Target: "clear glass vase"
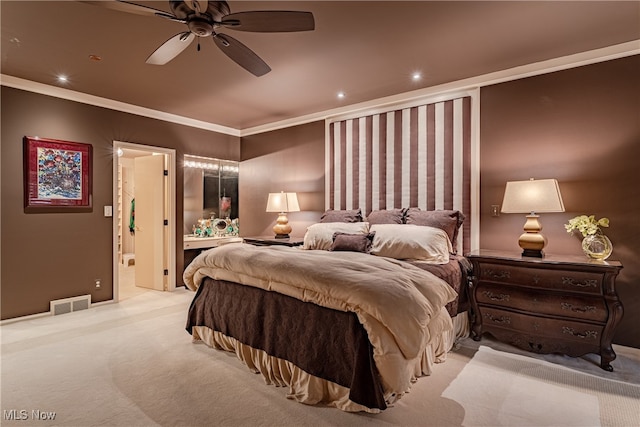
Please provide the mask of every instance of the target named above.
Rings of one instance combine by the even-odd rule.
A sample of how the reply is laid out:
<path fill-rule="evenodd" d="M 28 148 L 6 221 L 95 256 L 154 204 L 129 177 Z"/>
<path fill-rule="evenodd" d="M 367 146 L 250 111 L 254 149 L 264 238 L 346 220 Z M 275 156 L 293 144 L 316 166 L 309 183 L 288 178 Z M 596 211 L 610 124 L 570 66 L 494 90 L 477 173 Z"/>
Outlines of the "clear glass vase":
<path fill-rule="evenodd" d="M 582 242 L 582 248 L 585 254 L 592 259 L 601 260 L 605 260 L 612 254 L 612 244 L 609 238 L 605 235 L 601 233 L 595 233 L 597 234 L 587 235 Z"/>

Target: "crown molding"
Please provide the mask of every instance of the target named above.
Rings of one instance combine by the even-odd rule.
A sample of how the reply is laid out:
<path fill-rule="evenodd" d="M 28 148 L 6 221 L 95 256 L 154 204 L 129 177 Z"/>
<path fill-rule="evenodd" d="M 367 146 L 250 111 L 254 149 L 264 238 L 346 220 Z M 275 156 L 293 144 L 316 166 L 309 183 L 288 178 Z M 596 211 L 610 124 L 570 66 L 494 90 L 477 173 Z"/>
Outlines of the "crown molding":
<path fill-rule="evenodd" d="M 48 85 L 3 74 L 0 74 L 0 85 L 5 86 L 63 99 L 123 112 L 159 120 L 202 129 L 239 137 L 241 132 L 237 129 L 223 126 L 190 118 L 117 101 L 59 87 Z"/>
<path fill-rule="evenodd" d="M 425 98 L 432 98 L 440 96 L 446 96 L 452 92 L 461 92 L 510 81 L 568 69 L 640 54 L 640 39 L 624 43 L 534 63 L 487 74 L 390 96 L 301 116 L 294 118 L 243 129 L 237 129 L 121 102 L 67 89 L 35 82 L 11 76 L 0 74 L 0 85 L 5 86 L 119 111 L 239 137 L 262 133 L 324 120 L 335 120 L 342 117 L 365 113 L 404 104 L 409 104 Z"/>
<path fill-rule="evenodd" d="M 357 115 L 366 115 L 393 107 L 408 105 L 426 99 L 448 98 L 452 93 L 470 91 L 487 86 L 587 65 L 640 54 L 640 39 L 620 44 L 552 59 L 516 67 L 470 78 L 398 94 L 390 96 L 295 118 L 254 127 L 241 130 L 241 136 L 245 136 L 262 133 L 321 120 L 341 120 Z"/>

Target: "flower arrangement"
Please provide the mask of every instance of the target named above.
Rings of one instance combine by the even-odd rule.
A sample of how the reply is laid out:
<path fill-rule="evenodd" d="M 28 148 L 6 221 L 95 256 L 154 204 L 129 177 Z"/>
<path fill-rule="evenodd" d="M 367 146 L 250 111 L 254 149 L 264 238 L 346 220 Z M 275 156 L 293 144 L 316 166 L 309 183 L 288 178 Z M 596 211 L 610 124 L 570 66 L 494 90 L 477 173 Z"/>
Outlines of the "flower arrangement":
<path fill-rule="evenodd" d="M 586 216 L 588 215 L 580 215 L 569 220 L 568 224 L 565 224 L 565 227 L 568 233 L 571 233 L 575 230 L 579 231 L 583 237 L 587 237 L 589 235 L 593 235 L 601 232 L 600 227 L 609 227 L 609 219 L 605 217 L 598 220 L 596 220 L 594 215 Z"/>

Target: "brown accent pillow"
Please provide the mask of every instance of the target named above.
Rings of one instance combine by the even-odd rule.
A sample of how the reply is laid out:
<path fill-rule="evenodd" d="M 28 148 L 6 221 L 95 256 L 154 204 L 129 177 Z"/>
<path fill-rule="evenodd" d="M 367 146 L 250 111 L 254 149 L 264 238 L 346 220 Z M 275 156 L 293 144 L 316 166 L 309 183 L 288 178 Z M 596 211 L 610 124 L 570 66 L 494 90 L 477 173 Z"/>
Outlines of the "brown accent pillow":
<path fill-rule="evenodd" d="M 371 249 L 373 240 L 376 232 L 372 232 L 367 234 L 352 234 L 337 232 L 333 236 L 333 243 L 329 250 L 332 251 L 347 251 L 369 253 Z"/>
<path fill-rule="evenodd" d="M 460 227 L 464 221 L 465 217 L 459 210 L 442 210 L 424 211 L 417 208 L 409 208 L 406 213 L 405 219 L 405 223 L 408 224 L 428 226 L 439 228 L 443 230 L 447 233 L 455 251 L 458 232 Z"/>
<path fill-rule="evenodd" d="M 352 210 L 328 210 L 324 212 L 320 220 L 321 223 L 336 222 L 347 222 L 345 223 L 362 222 L 363 220 L 361 210 L 360 208 Z"/>
<path fill-rule="evenodd" d="M 384 210 L 379 210 L 373 211 L 367 216 L 367 220 L 370 225 L 381 224 L 403 224 L 405 215 L 406 209 L 402 208 L 398 208 L 394 209 Z"/>

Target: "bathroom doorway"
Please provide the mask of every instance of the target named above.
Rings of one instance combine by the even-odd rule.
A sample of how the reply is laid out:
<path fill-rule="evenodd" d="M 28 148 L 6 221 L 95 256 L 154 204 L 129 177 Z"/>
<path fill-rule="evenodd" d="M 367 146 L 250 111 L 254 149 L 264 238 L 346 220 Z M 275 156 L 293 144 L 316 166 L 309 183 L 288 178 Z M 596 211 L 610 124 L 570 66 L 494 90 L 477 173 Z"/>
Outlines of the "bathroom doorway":
<path fill-rule="evenodd" d="M 175 150 L 137 144 L 114 141 L 114 173 L 113 282 L 113 301 L 119 301 L 152 291 L 175 291 L 175 197 Z"/>

